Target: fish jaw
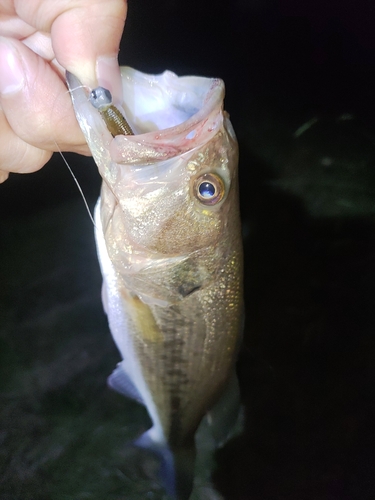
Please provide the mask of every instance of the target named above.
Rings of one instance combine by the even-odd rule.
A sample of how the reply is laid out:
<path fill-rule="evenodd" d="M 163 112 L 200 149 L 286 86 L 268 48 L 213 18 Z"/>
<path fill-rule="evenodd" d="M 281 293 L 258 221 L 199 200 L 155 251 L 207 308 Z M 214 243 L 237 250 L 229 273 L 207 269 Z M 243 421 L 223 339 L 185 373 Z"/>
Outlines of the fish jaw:
<path fill-rule="evenodd" d="M 97 237 L 104 246 L 114 280 L 107 278 L 102 266 L 109 324 L 116 343 L 128 366 L 127 371 L 146 405 L 154 424 L 153 438 L 175 449 L 182 448 L 192 441 L 197 427 L 204 414 L 215 403 L 233 371 L 240 334 L 242 309 L 242 253 L 238 204 L 237 145 L 229 119 L 223 110 L 224 85 L 221 80 L 196 77 L 178 77 L 169 71 L 159 75 L 146 75 L 129 68 L 122 68 L 124 102 L 120 104 L 129 123 L 136 132 L 135 136 L 111 136 L 98 113 L 88 101 L 87 93 L 70 74 L 68 80 L 77 117 L 104 181 L 97 216 L 100 221 L 100 232 Z M 208 172 L 213 173 L 221 178 L 225 191 L 223 199 L 215 206 L 203 206 L 194 195 L 195 181 Z"/>

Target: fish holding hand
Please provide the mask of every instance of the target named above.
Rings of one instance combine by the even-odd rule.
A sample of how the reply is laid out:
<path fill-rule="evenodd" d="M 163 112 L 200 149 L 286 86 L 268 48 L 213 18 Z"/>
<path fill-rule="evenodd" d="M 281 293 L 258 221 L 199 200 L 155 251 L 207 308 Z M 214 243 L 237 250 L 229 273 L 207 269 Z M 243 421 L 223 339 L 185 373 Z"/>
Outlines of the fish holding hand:
<path fill-rule="evenodd" d="M 123 359 L 109 378 L 109 385 L 146 406 L 154 425 L 136 441 L 139 446 L 150 448 L 160 456 L 165 485 L 171 497 L 180 500 L 188 499 L 193 488 L 196 448 L 194 439 L 198 428 L 206 415 L 205 429 L 209 429 L 216 408 L 220 408 L 222 428 L 238 404 L 235 365 L 242 325 L 242 249 L 239 210 L 237 168 L 238 153 L 236 139 L 228 116 L 223 110 L 224 86 L 222 80 L 199 77 L 178 77 L 169 70 L 160 75 L 148 75 L 126 67 L 122 70 L 123 102 L 112 104 L 110 92 L 100 88 L 88 93 L 74 76 L 68 73 L 67 78 L 76 115 L 103 180 L 101 192 L 95 211 L 95 230 L 98 254 L 103 277 L 103 302 L 112 335 Z M 214 425 L 211 433 L 219 443 L 225 434 L 216 437 Z M 223 399 L 226 392 L 233 404 Z"/>

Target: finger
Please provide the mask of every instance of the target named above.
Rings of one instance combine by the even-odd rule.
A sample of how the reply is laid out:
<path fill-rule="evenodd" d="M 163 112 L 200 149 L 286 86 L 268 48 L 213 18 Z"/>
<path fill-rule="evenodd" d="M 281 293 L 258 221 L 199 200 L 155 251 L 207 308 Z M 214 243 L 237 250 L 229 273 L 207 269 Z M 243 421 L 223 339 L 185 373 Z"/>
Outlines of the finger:
<path fill-rule="evenodd" d="M 1 4 L 0 28 L 0 35 L 14 38 L 21 39 L 30 35 L 35 32 L 35 28 L 27 24 L 26 22 L 19 18 L 13 10 L 9 8 L 8 12 L 4 12 L 5 7 Z"/>
<path fill-rule="evenodd" d="M 0 113 L 0 183 L 6 180 L 9 172 L 26 173 L 36 171 L 45 165 L 51 157 L 52 153 L 35 147 L 25 142 L 16 135 L 9 125 L 3 113 Z"/>
<path fill-rule="evenodd" d="M 40 31 L 51 32 L 52 45 L 57 59 L 61 65 L 80 79 L 83 83 L 92 87 L 97 86 L 98 78 L 101 85 L 105 86 L 103 79 L 108 80 L 108 86 L 116 97 L 120 89 L 120 78 L 117 60 L 119 46 L 127 11 L 127 5 L 125 0 L 61 0 L 57 2 L 46 2 L 42 0 L 25 1 L 21 0 L 15 0 L 18 15 L 24 20 Z M 104 77 L 104 73 L 109 75 Z"/>
<path fill-rule="evenodd" d="M 64 151 L 72 151 L 83 154 L 89 154 L 86 143 L 75 117 L 69 94 L 64 83 L 56 71 L 48 63 L 19 41 L 0 37 L 0 103 L 8 124 L 13 131 L 23 142 L 40 149 L 52 151 L 57 151 L 57 146 Z M 0 140 L 2 144 L 4 140 L 1 136 Z"/>

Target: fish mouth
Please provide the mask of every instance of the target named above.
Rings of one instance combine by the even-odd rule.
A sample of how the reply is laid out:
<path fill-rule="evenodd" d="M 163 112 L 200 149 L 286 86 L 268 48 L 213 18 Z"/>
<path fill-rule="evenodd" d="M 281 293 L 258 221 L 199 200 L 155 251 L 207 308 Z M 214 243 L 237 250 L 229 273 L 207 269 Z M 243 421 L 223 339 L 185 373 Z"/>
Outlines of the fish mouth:
<path fill-rule="evenodd" d="M 159 75 L 149 75 L 127 67 L 121 68 L 123 88 L 123 103 L 113 103 L 124 110 L 124 115 L 134 132 L 133 136 L 118 135 L 114 139 L 108 131 L 98 111 L 89 101 L 89 91 L 72 73 L 66 72 L 66 78 L 78 120 L 90 145 L 90 140 L 101 141 L 103 146 L 109 148 L 112 161 L 119 164 L 146 165 L 172 158 L 189 151 L 209 141 L 221 128 L 223 119 L 222 104 L 224 93 L 224 84 L 222 80 L 191 76 L 179 77 L 169 70 Z"/>

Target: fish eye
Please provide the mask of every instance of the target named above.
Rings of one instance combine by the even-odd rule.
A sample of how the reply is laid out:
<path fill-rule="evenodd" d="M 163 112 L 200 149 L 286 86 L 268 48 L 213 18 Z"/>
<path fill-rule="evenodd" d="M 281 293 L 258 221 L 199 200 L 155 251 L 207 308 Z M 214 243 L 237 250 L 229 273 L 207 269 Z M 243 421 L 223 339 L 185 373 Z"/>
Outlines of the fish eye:
<path fill-rule="evenodd" d="M 112 96 L 109 90 L 104 88 L 105 87 L 97 87 L 91 91 L 89 96 L 89 100 L 94 107 L 98 109 L 105 107 L 112 104 Z"/>
<path fill-rule="evenodd" d="M 202 204 L 207 205 L 215 205 L 223 199 L 225 192 L 225 188 L 223 180 L 216 174 L 208 173 L 202 175 L 195 180 L 194 187 L 194 194 Z"/>

